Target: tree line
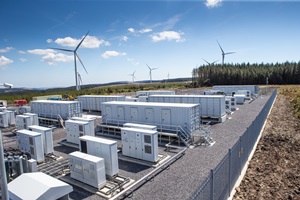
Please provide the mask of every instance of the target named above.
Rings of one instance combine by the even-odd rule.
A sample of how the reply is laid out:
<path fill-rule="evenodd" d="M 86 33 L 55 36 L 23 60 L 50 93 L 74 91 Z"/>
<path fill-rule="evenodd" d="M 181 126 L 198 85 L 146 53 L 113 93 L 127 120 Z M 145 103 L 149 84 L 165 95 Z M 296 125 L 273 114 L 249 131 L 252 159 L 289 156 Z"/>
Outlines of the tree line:
<path fill-rule="evenodd" d="M 239 85 L 262 84 L 266 84 L 267 78 L 269 84 L 300 84 L 300 60 L 297 64 L 297 62 L 274 63 L 264 63 L 258 64 L 256 63 L 252 64 L 248 63 L 234 64 L 227 64 L 207 65 L 203 65 L 193 69 L 192 73 L 193 77 L 193 84 L 196 86 L 226 85 Z"/>

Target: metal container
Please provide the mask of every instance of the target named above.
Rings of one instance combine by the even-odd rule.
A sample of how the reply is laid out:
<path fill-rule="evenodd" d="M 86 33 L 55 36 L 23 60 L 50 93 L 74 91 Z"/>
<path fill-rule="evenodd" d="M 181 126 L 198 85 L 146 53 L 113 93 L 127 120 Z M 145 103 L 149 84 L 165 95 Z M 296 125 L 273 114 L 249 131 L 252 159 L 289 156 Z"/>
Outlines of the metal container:
<path fill-rule="evenodd" d="M 200 126 L 199 105 L 195 104 L 187 104 L 167 103 L 125 102 L 107 102 L 102 104 L 102 124 L 122 125 L 125 123 L 135 123 L 142 124 L 153 125 L 157 126 L 158 130 L 170 132 L 171 131 L 176 131 L 180 127 L 188 134 L 195 130 L 199 130 Z"/>
<path fill-rule="evenodd" d="M 104 160 L 105 159 L 77 151 L 69 154 L 70 160 L 70 168 L 71 178 L 75 179 L 92 186 L 98 189 L 98 190 L 105 186 L 106 182 L 105 169 Z"/>
<path fill-rule="evenodd" d="M 16 124 L 15 113 L 14 111 L 9 110 L 5 110 L 6 113 L 8 113 L 8 124 L 11 125 L 15 125 Z"/>
<path fill-rule="evenodd" d="M 223 91 L 226 95 L 231 95 L 233 91 L 234 92 L 235 92 L 239 90 L 249 90 L 251 91 L 251 95 L 254 95 L 259 93 L 259 86 L 257 85 L 216 85 L 218 86 L 213 86 L 213 90 L 219 90 Z"/>
<path fill-rule="evenodd" d="M 115 141 L 101 138 L 89 136 L 83 136 L 78 139 L 80 139 L 80 143 L 79 148 L 81 152 L 96 156 L 103 158 L 104 158 L 105 164 L 105 169 L 106 175 L 111 176 L 112 176 L 116 175 L 119 171 L 118 159 L 117 148 L 117 142 Z"/>
<path fill-rule="evenodd" d="M 118 96 L 100 95 L 80 95 L 82 96 L 78 96 L 77 99 L 78 101 L 82 102 L 82 109 L 85 110 L 101 111 L 101 105 L 103 102 L 116 101 L 125 101 L 125 96 Z"/>
<path fill-rule="evenodd" d="M 126 96 L 125 99 L 126 102 L 137 102 L 140 100 L 138 98 Z"/>
<path fill-rule="evenodd" d="M 36 113 L 40 117 L 56 119 L 58 118 L 59 114 L 61 118 L 65 120 L 72 117 L 81 117 L 82 114 L 81 103 L 77 101 L 60 101 L 42 100 L 38 100 L 36 101 L 32 101 L 30 102 L 31 110 L 32 113 Z"/>
<path fill-rule="evenodd" d="M 238 90 L 234 93 L 237 94 L 241 94 L 245 95 L 245 99 L 248 100 L 252 99 L 251 98 L 251 91 L 249 90 Z"/>
<path fill-rule="evenodd" d="M 149 90 L 147 91 L 137 91 L 136 93 L 136 97 L 142 96 L 157 95 L 175 95 L 175 91 L 167 90 Z"/>
<path fill-rule="evenodd" d="M 34 113 L 25 113 L 22 115 L 29 116 L 30 116 L 31 120 L 31 125 L 39 125 L 38 115 Z"/>
<path fill-rule="evenodd" d="M 122 125 L 125 127 L 130 128 L 132 128 L 143 129 L 157 131 L 157 127 L 156 126 L 148 125 L 140 124 L 130 123 L 126 123 Z"/>
<path fill-rule="evenodd" d="M 247 97 L 243 94 L 235 94 L 234 96 L 236 99 L 236 104 L 244 104 L 244 102 L 246 98 Z"/>
<path fill-rule="evenodd" d="M 199 113 L 201 117 L 221 118 L 225 116 L 226 115 L 225 106 L 225 96 L 221 95 L 151 95 L 147 98 L 149 102 L 158 102 L 184 104 L 190 103 L 199 105 Z"/>
<path fill-rule="evenodd" d="M 67 120 L 66 122 L 65 120 L 66 136 L 66 140 L 71 143 L 75 144 L 79 144 L 79 137 L 86 135 L 95 136 L 95 134 L 93 130 L 90 130 L 90 125 L 88 122 L 71 120 Z"/>
<path fill-rule="evenodd" d="M 232 111 L 236 110 L 236 97 L 229 96 L 225 96 L 225 103 L 226 109 L 228 109 Z"/>
<path fill-rule="evenodd" d="M 43 146 L 44 152 L 45 154 L 49 154 L 54 152 L 53 143 L 53 133 L 51 128 L 44 127 L 36 125 L 33 125 L 28 127 L 28 129 L 31 131 L 37 132 L 42 134 Z"/>
<path fill-rule="evenodd" d="M 122 153 L 123 155 L 131 157 L 148 161 L 153 162 L 157 162 L 158 158 L 158 144 L 157 131 L 143 129 L 129 128 L 121 128 L 122 149 Z"/>
<path fill-rule="evenodd" d="M 7 126 L 8 128 L 9 122 L 9 114 L 6 112 L 0 112 L 0 127 L 6 128 Z"/>
<path fill-rule="evenodd" d="M 43 162 L 44 160 L 44 152 L 42 138 L 42 134 L 40 133 L 27 130 L 18 130 L 16 133 L 17 136 L 18 148 L 21 150 L 29 153 L 33 159 L 34 159 L 38 162 Z"/>
<path fill-rule="evenodd" d="M 95 133 L 95 119 L 84 118 L 80 117 L 72 117 L 71 120 L 79 121 L 88 122 L 90 127 L 90 131 Z"/>
<path fill-rule="evenodd" d="M 20 130 L 24 129 L 28 129 L 28 127 L 32 125 L 31 118 L 30 116 L 21 115 L 17 115 L 16 117 L 16 121 L 17 129 Z"/>

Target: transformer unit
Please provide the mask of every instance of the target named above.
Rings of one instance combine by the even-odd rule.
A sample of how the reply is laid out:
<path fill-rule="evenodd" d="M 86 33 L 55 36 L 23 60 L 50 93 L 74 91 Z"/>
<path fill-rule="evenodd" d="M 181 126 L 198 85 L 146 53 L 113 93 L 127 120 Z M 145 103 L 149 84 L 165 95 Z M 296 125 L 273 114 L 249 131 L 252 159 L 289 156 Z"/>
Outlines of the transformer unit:
<path fill-rule="evenodd" d="M 239 90 L 249 90 L 251 91 L 251 95 L 254 95 L 259 93 L 259 86 L 257 85 L 216 85 L 218 86 L 213 86 L 213 90 L 219 90 L 223 91 L 226 95 L 231 95 L 233 91 L 234 92 L 235 92 Z"/>
<path fill-rule="evenodd" d="M 32 131 L 37 132 L 42 134 L 43 146 L 44 152 L 45 154 L 49 154 L 54 152 L 53 145 L 53 136 L 52 129 L 50 128 L 40 126 L 36 125 L 33 125 L 28 127 L 30 131 Z"/>
<path fill-rule="evenodd" d="M 202 117 L 216 118 L 220 121 L 224 121 L 226 119 L 225 102 L 225 96 L 221 95 L 151 95 L 147 98 L 149 102 L 155 102 L 174 103 L 187 104 L 189 103 L 194 104 L 198 104 L 199 106 L 199 115 Z"/>
<path fill-rule="evenodd" d="M 30 102 L 31 110 L 32 113 L 36 113 L 40 117 L 50 118 L 57 119 L 59 114 L 62 119 L 66 120 L 72 117 L 81 117 L 82 114 L 81 103 L 77 101 L 68 101 L 48 100 L 38 100 L 36 101 L 32 101 Z"/>
<path fill-rule="evenodd" d="M 39 125 L 38 115 L 34 113 L 25 113 L 22 115 L 29 116 L 30 116 L 31 120 L 31 125 Z"/>
<path fill-rule="evenodd" d="M 141 129 L 131 128 L 121 128 L 122 148 L 122 153 L 123 155 L 135 158 L 152 162 L 157 162 L 158 158 L 158 144 L 157 131 Z"/>
<path fill-rule="evenodd" d="M 16 121 L 17 129 L 20 130 L 24 129 L 28 129 L 29 125 L 30 127 L 32 123 L 31 121 L 31 117 L 29 116 L 21 115 L 17 115 L 16 117 Z"/>
<path fill-rule="evenodd" d="M 117 148 L 117 142 L 115 141 L 105 139 L 91 136 L 83 136 L 79 138 L 80 140 L 80 150 L 81 152 L 100 157 L 104 158 L 105 165 L 105 169 L 106 173 L 108 176 L 112 176 L 116 175 L 119 171 L 118 161 Z"/>
<path fill-rule="evenodd" d="M 18 148 L 22 151 L 28 152 L 31 156 L 34 159 L 38 162 L 40 162 L 44 161 L 44 152 L 42 138 L 42 134 L 40 133 L 27 130 L 19 130 L 16 132 L 18 144 Z"/>
<path fill-rule="evenodd" d="M 91 130 L 90 129 L 90 124 L 87 122 L 71 120 L 67 120 L 66 122 L 65 120 L 66 136 L 66 140 L 71 143 L 78 144 L 79 144 L 79 137 L 85 135 L 95 136 L 94 135 L 96 134 Z"/>
<path fill-rule="evenodd" d="M 106 182 L 105 169 L 104 160 L 105 159 L 77 151 L 69 154 L 70 158 L 70 168 L 71 178 L 75 179 L 92 186 L 98 189 L 100 189 L 105 186 Z"/>
<path fill-rule="evenodd" d="M 95 119 L 84 118 L 80 117 L 72 117 L 71 120 L 79 121 L 88 122 L 90 127 L 90 130 L 95 133 Z"/>
<path fill-rule="evenodd" d="M 83 96 L 78 96 L 77 99 L 78 101 L 82 102 L 82 109 L 84 110 L 88 110 L 101 111 L 101 105 L 103 102 L 116 101 L 125 101 L 125 96 L 118 96 L 100 95 L 81 95 Z"/>
<path fill-rule="evenodd" d="M 244 104 L 245 99 L 245 95 L 243 94 L 234 94 L 234 96 L 236 99 L 236 104 Z"/>
<path fill-rule="evenodd" d="M 126 123 L 122 125 L 124 126 L 122 127 L 133 128 L 143 129 L 157 131 L 157 127 L 152 125 L 137 124 L 133 123 Z"/>
<path fill-rule="evenodd" d="M 226 109 L 228 109 L 232 111 L 236 110 L 236 97 L 232 96 L 225 96 L 225 103 Z"/>
<path fill-rule="evenodd" d="M 245 99 L 248 100 L 252 99 L 251 98 L 251 91 L 249 90 L 237 90 L 234 95 L 237 94 L 244 94 L 245 95 Z"/>
<path fill-rule="evenodd" d="M 16 124 L 15 113 L 14 111 L 9 110 L 5 110 L 6 113 L 8 113 L 8 124 L 11 125 L 15 125 Z"/>
<path fill-rule="evenodd" d="M 125 123 L 134 123 L 154 125 L 161 130 L 166 131 L 174 131 L 178 130 L 178 125 L 188 134 L 195 130 L 197 130 L 200 128 L 199 105 L 195 104 L 162 103 L 136 102 L 106 102 L 102 104 L 102 118 L 103 123 L 107 124 L 116 125 L 122 125 Z M 225 110 L 225 104 L 224 107 Z"/>
<path fill-rule="evenodd" d="M 149 90 L 147 91 L 137 91 L 136 93 L 136 97 L 144 96 L 155 95 L 175 95 L 175 91 L 167 90 Z"/>
<path fill-rule="evenodd" d="M 0 127 L 6 128 L 7 126 L 8 128 L 9 123 L 7 122 L 9 121 L 8 118 L 9 118 L 8 115 L 10 115 L 6 112 L 0 112 Z"/>

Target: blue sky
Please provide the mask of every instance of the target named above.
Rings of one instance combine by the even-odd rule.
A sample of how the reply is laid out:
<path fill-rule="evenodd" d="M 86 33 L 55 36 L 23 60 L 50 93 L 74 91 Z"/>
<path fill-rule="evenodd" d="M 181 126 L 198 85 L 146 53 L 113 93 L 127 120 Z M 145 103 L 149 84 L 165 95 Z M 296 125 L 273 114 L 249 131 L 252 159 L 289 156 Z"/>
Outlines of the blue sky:
<path fill-rule="evenodd" d="M 133 81 L 130 75 L 135 71 L 136 80 L 149 80 L 149 72 L 146 63 L 152 68 L 159 68 L 151 72 L 154 79 L 166 79 L 169 73 L 170 78 L 185 77 L 190 77 L 192 69 L 205 63 L 202 58 L 210 62 L 217 60 L 221 61 L 221 52 L 216 41 L 219 41 L 225 52 L 232 51 L 237 53 L 225 56 L 225 63 L 240 63 L 244 62 L 257 63 L 296 61 L 300 61 L 300 1 L 236 1 L 216 0 L 202 1 L 198 0 L 190 1 L 170 0 L 166 1 L 118 0 L 120 1 L 72 0 L 59 1 L 55 0 L 32 1 L 0 0 L 0 82 L 12 83 L 16 87 L 66 87 L 75 85 L 74 59 L 72 53 L 48 49 L 48 47 L 74 49 L 88 31 L 88 35 L 77 52 L 88 71 L 88 75 L 78 61 L 78 69 L 84 84 L 93 84 L 120 81 Z"/>

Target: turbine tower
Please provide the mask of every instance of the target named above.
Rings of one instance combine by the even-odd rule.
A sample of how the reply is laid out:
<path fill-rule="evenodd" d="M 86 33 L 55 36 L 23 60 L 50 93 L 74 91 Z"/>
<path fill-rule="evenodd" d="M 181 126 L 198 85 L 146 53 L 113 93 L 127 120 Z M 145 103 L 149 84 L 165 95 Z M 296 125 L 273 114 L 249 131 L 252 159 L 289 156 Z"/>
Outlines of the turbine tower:
<path fill-rule="evenodd" d="M 214 65 L 214 62 L 215 64 L 218 60 L 215 61 L 210 63 L 211 62 L 209 62 L 202 58 L 208 65 L 209 66 Z"/>
<path fill-rule="evenodd" d="M 88 75 L 88 73 L 85 67 L 84 66 L 83 62 L 82 62 L 77 53 L 77 51 L 80 46 L 88 34 L 89 33 L 89 31 L 79 43 L 76 47 L 75 50 L 66 49 L 58 48 L 50 48 L 52 49 L 64 51 L 68 52 L 72 52 L 74 53 L 74 57 L 75 73 L 76 89 L 77 91 L 80 90 L 79 81 L 78 83 L 78 79 L 79 75 L 78 77 L 77 67 L 77 63 L 76 61 L 78 57 L 78 59 L 86 72 Z"/>
<path fill-rule="evenodd" d="M 224 51 L 218 41 L 217 42 L 218 44 L 222 53 L 222 65 L 224 65 L 225 55 L 236 53 L 237 52 L 224 52 Z"/>
<path fill-rule="evenodd" d="M 146 64 L 150 71 L 149 73 L 150 77 L 150 83 L 152 83 L 152 70 L 155 70 L 159 68 L 151 68 Z"/>
<path fill-rule="evenodd" d="M 82 83 L 83 84 L 81 76 L 79 72 L 77 72 L 78 76 L 78 81 L 79 85 L 78 83 L 79 89 L 80 91 L 81 88 Z"/>
<path fill-rule="evenodd" d="M 134 79 L 136 79 L 135 74 L 136 71 L 135 71 L 131 74 L 128 75 L 132 76 L 132 81 L 134 84 Z"/>

